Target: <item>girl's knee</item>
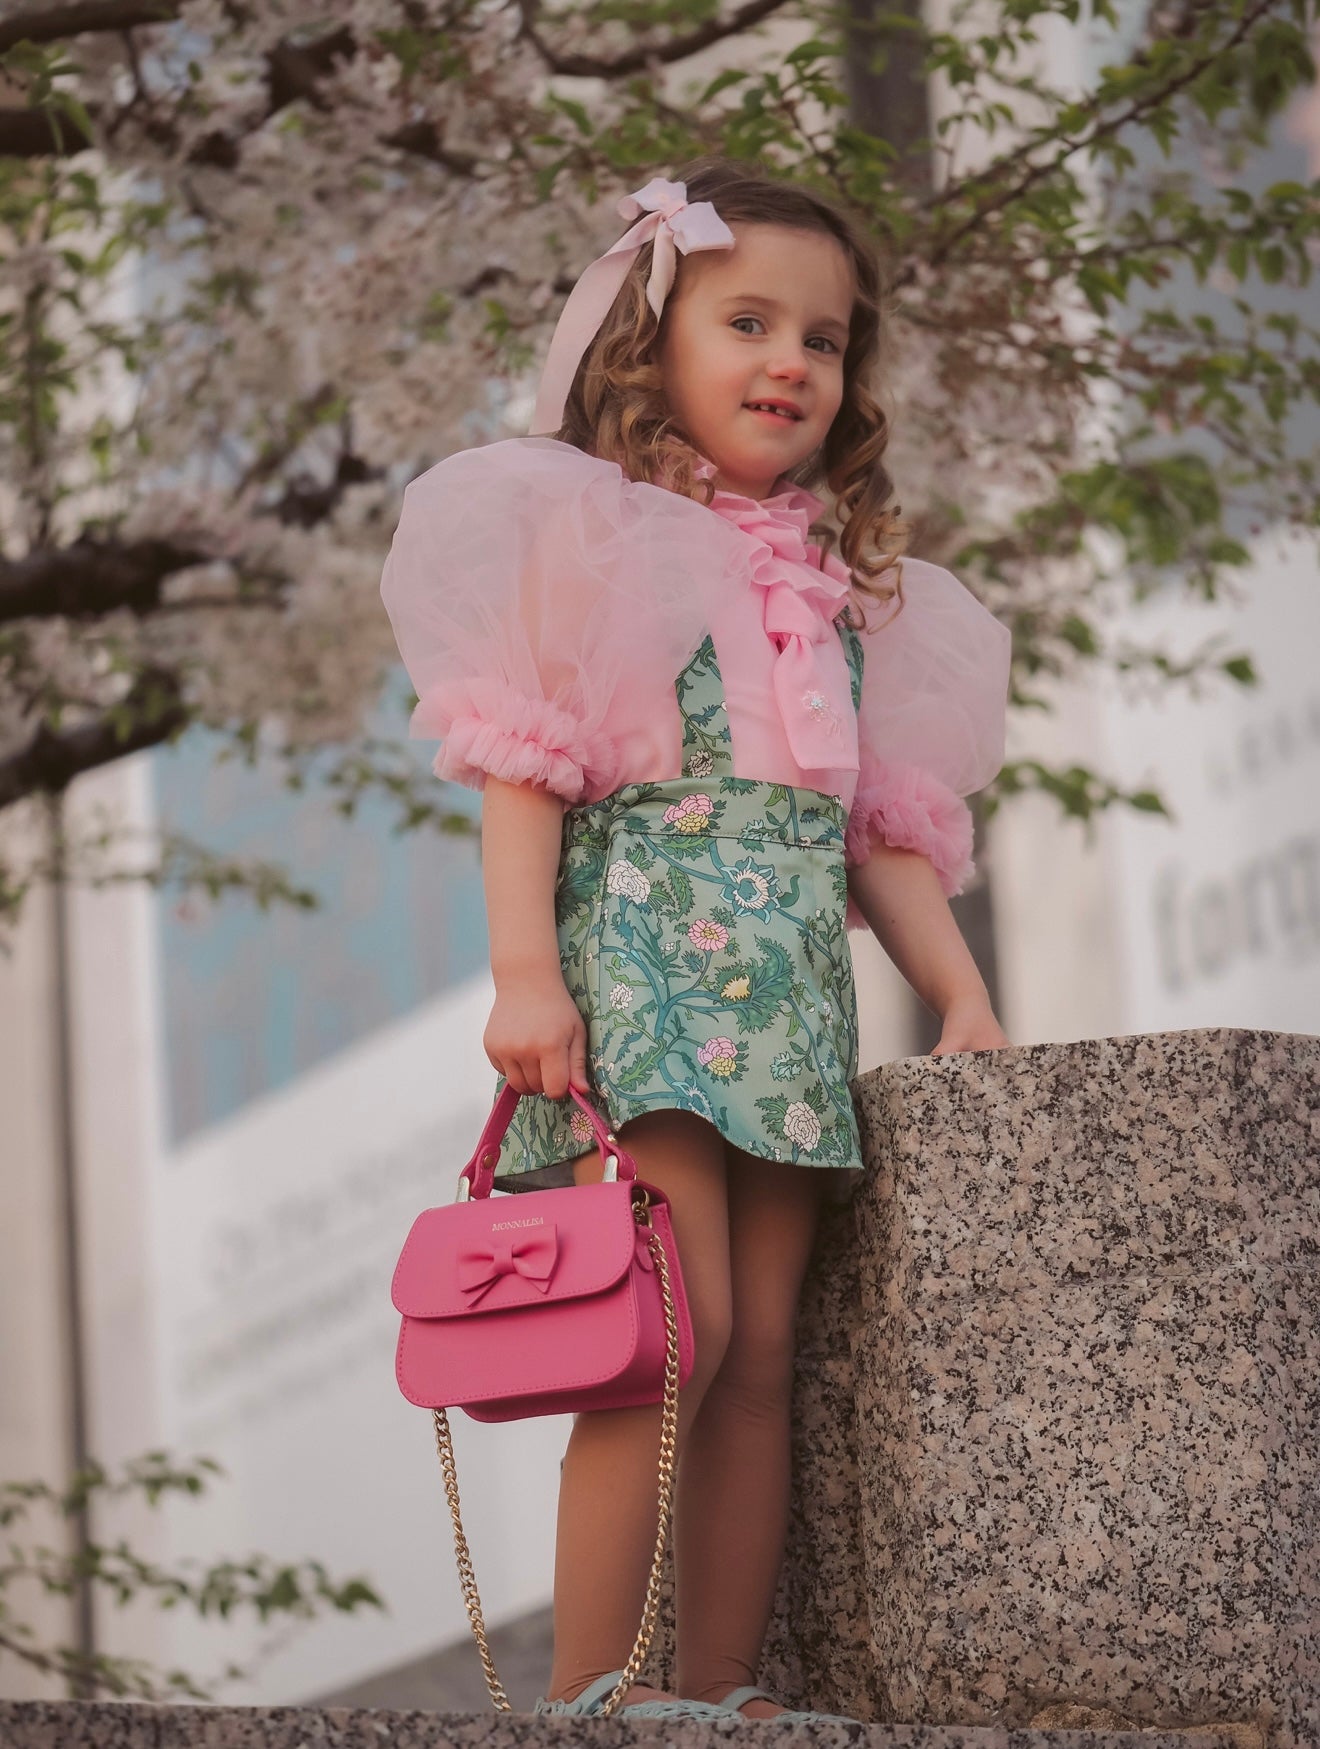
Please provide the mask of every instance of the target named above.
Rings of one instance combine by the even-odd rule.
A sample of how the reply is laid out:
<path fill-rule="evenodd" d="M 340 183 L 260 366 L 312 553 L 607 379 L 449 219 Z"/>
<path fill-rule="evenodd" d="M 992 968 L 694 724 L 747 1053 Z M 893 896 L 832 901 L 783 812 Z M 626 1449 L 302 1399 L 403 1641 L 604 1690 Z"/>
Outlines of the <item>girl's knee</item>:
<path fill-rule="evenodd" d="M 751 1412 L 778 1411 L 791 1401 L 796 1348 L 795 1331 L 791 1324 L 762 1324 L 732 1329 L 715 1383 L 720 1394 Z"/>
<path fill-rule="evenodd" d="M 714 1291 L 698 1289 L 688 1294 L 689 1312 L 693 1330 L 694 1360 L 692 1373 L 685 1389 L 689 1397 L 702 1397 L 723 1366 L 731 1337 L 732 1325 L 732 1309 L 730 1297 L 719 1293 L 717 1284 L 712 1284 Z"/>

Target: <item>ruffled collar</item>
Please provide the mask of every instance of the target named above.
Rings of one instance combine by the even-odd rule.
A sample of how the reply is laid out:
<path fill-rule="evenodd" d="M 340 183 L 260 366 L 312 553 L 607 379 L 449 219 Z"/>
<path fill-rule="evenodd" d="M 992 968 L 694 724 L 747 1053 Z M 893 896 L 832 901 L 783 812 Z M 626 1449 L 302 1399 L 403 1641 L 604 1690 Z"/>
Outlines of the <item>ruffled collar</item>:
<path fill-rule="evenodd" d="M 858 770 L 858 735 L 856 715 L 851 706 L 850 678 L 841 645 L 832 623 L 850 602 L 852 577 L 840 562 L 823 563 L 818 549 L 808 550 L 807 531 L 825 506 L 814 494 L 780 476 L 773 493 L 761 500 L 717 488 L 709 508 L 738 527 L 748 539 L 748 575 L 751 586 L 760 592 L 764 629 L 776 652 L 772 673 L 774 695 L 791 749 L 802 771 Z M 701 457 L 693 473 L 704 480 L 716 472 L 709 460 Z"/>
<path fill-rule="evenodd" d="M 777 489 L 763 500 L 717 488 L 709 508 L 748 532 L 766 541 L 780 557 L 802 564 L 812 563 L 806 551 L 808 530 L 824 509 L 824 501 L 805 488 L 781 476 L 775 483 Z M 694 478 L 705 480 L 716 472 L 715 465 L 703 456 L 694 467 Z"/>

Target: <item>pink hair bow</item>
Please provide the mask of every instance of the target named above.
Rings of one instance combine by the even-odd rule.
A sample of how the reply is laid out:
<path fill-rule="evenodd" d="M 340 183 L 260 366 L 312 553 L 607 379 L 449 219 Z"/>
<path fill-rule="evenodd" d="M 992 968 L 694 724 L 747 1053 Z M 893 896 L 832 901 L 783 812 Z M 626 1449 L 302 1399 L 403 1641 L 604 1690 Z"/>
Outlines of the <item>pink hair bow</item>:
<path fill-rule="evenodd" d="M 553 434 L 562 424 L 564 406 L 580 361 L 614 301 L 635 255 L 649 241 L 655 241 L 647 289 L 648 302 L 658 319 L 676 275 L 676 250 L 686 254 L 701 250 L 733 247 L 735 238 L 710 201 L 687 203 L 685 183 L 656 178 L 616 203 L 621 216 L 638 221 L 601 256 L 584 268 L 566 301 L 553 334 L 537 392 L 529 434 Z"/>
<path fill-rule="evenodd" d="M 503 1276 L 515 1273 L 530 1281 L 543 1294 L 547 1292 L 558 1258 L 557 1232 L 554 1225 L 532 1232 L 491 1232 L 489 1245 L 464 1248 L 458 1255 L 458 1286 L 470 1305 L 475 1306 Z"/>

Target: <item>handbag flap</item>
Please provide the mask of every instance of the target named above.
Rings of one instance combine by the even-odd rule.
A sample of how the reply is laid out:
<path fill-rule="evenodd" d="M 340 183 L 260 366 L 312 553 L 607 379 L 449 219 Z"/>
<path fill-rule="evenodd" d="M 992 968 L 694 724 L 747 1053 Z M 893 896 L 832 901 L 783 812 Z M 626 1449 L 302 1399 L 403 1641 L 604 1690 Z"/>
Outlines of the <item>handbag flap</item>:
<path fill-rule="evenodd" d="M 450 1318 L 596 1294 L 618 1282 L 630 1266 L 638 1240 L 630 1185 L 618 1181 L 449 1204 L 423 1211 L 414 1221 L 393 1274 L 392 1298 L 395 1308 L 407 1317 Z"/>

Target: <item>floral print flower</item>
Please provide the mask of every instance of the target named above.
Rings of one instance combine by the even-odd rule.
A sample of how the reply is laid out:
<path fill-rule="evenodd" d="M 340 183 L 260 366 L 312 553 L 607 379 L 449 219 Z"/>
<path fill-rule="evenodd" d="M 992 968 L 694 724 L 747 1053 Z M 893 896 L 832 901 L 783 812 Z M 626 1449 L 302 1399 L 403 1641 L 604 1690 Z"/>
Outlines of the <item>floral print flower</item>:
<path fill-rule="evenodd" d="M 690 756 L 685 766 L 685 774 L 694 777 L 703 777 L 710 776 L 714 769 L 714 760 L 712 755 L 707 749 L 699 749 Z"/>
<path fill-rule="evenodd" d="M 773 866 L 756 863 L 749 855 L 729 868 L 723 884 L 725 895 L 741 909 L 761 913 L 772 907 L 777 900 L 778 884 Z"/>
<path fill-rule="evenodd" d="M 738 1046 L 734 1040 L 724 1035 L 709 1040 L 698 1049 L 698 1060 L 711 1074 L 721 1078 L 728 1078 L 733 1074 L 737 1064 Z"/>
<path fill-rule="evenodd" d="M 710 796 L 702 792 L 685 797 L 679 802 L 665 809 L 663 816 L 665 822 L 675 826 L 681 832 L 692 834 L 704 832 L 714 804 Z"/>
<path fill-rule="evenodd" d="M 726 946 L 729 938 L 727 928 L 709 919 L 698 919 L 689 925 L 687 932 L 688 939 L 696 947 L 707 952 L 713 952 L 721 950 Z"/>
<path fill-rule="evenodd" d="M 818 1117 L 810 1105 L 802 1101 L 796 1101 L 789 1104 L 785 1113 L 783 1127 L 785 1136 L 805 1152 L 813 1151 L 821 1138 L 821 1125 Z"/>
<path fill-rule="evenodd" d="M 728 980 L 722 987 L 720 993 L 725 999 L 735 1001 L 748 999 L 750 993 L 750 980 L 746 975 Z"/>
<path fill-rule="evenodd" d="M 606 881 L 607 891 L 613 895 L 626 897 L 642 904 L 649 900 L 651 889 L 650 881 L 632 862 L 621 858 L 611 863 L 607 871 Z"/>
<path fill-rule="evenodd" d="M 593 1128 L 587 1116 L 579 1109 L 575 1107 L 569 1121 L 570 1132 L 577 1142 L 590 1143 L 594 1138 Z"/>
<path fill-rule="evenodd" d="M 634 991 L 629 985 L 623 982 L 617 982 L 612 985 L 609 997 L 611 1009 L 617 1010 L 630 1008 L 634 1000 Z"/>

